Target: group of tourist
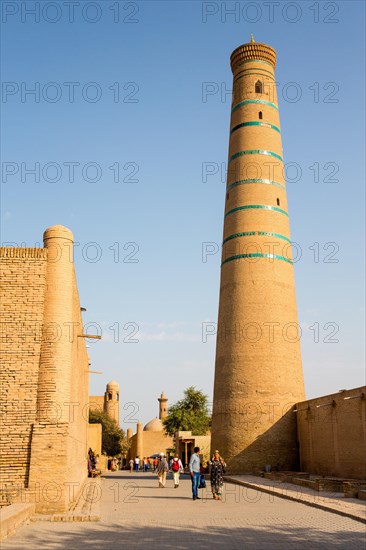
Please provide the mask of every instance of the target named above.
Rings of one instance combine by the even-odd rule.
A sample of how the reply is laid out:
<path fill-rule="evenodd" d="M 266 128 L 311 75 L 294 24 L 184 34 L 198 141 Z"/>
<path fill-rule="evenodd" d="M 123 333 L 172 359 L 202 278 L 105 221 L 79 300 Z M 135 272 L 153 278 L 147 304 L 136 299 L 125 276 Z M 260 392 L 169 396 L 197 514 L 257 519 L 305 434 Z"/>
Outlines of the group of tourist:
<path fill-rule="evenodd" d="M 206 469 L 202 465 L 199 447 L 195 447 L 189 462 L 189 471 L 192 483 L 192 496 L 193 500 L 201 499 L 198 495 L 198 489 L 206 487 L 204 476 L 205 473 L 210 473 L 211 491 L 215 500 L 222 500 L 223 477 L 226 465 L 218 450 L 215 451 L 210 461 L 207 462 Z M 158 474 L 158 484 L 159 488 L 164 488 L 166 484 L 166 478 L 169 471 L 173 473 L 174 488 L 179 488 L 179 483 L 180 475 L 185 469 L 177 453 L 169 462 L 162 451 L 158 458 L 154 457 L 153 462 L 147 457 L 142 459 L 142 469 L 141 466 L 141 459 L 137 456 L 129 461 L 130 472 L 136 471 L 137 473 L 141 468 L 144 472 L 152 470 Z"/>
<path fill-rule="evenodd" d="M 184 470 L 183 464 L 176 453 L 169 464 L 163 452 L 160 454 L 156 470 L 158 477 L 159 488 L 164 488 L 166 483 L 166 476 L 171 468 L 172 474 L 173 472 L 174 488 L 176 488 L 179 486 L 179 479 L 180 475 Z"/>
<path fill-rule="evenodd" d="M 215 500 L 222 500 L 222 489 L 224 480 L 223 476 L 226 465 L 218 450 L 216 450 L 207 466 L 210 473 L 211 491 Z M 192 484 L 192 496 L 193 500 L 201 499 L 198 495 L 198 489 L 206 487 L 204 476 L 205 470 L 201 462 L 200 448 L 195 446 L 194 451 L 190 458 L 189 468 Z M 170 468 L 168 462 L 165 457 L 164 453 L 160 453 L 160 456 L 157 468 L 159 487 L 165 487 L 167 473 L 171 468 L 173 474 L 174 488 L 179 487 L 179 476 L 184 470 L 182 463 L 177 454 L 173 458 L 170 464 Z"/>
<path fill-rule="evenodd" d="M 88 453 L 88 477 L 96 477 L 101 475 L 101 471 L 98 467 L 99 460 L 98 456 L 100 456 L 94 452 L 91 448 L 89 448 Z"/>
<path fill-rule="evenodd" d="M 114 457 L 108 460 L 108 470 L 113 471 L 115 471 L 119 469 L 119 460 L 115 457 Z"/>
<path fill-rule="evenodd" d="M 152 462 L 150 457 L 144 457 L 141 461 L 138 455 L 137 457 L 136 455 L 135 459 L 130 458 L 129 464 L 129 468 L 131 473 L 134 471 L 139 472 L 137 471 L 141 470 L 145 472 L 151 471 L 152 467 L 155 472 L 158 461 L 156 457 Z"/>
<path fill-rule="evenodd" d="M 223 477 L 226 465 L 218 450 L 215 451 L 210 462 L 209 460 L 204 468 L 201 461 L 200 448 L 196 446 L 189 462 L 189 472 L 191 477 L 192 487 L 192 496 L 193 500 L 201 499 L 198 495 L 198 488 L 206 488 L 205 477 L 206 472 L 210 474 L 211 491 L 215 500 L 222 500 Z M 166 478 L 169 471 L 173 473 L 174 489 L 179 487 L 180 474 L 184 472 L 184 467 L 177 453 L 169 462 L 162 451 L 158 457 L 144 457 L 141 459 L 137 456 L 129 460 L 129 468 L 131 473 L 141 471 L 146 472 L 153 471 L 157 473 L 158 477 L 158 484 L 159 488 L 164 488 L 166 484 Z M 89 447 L 88 456 L 88 473 L 89 477 L 94 477 L 101 473 L 98 467 L 98 455 Z M 108 461 L 108 469 L 114 471 L 118 469 L 118 460 L 114 457 Z"/>

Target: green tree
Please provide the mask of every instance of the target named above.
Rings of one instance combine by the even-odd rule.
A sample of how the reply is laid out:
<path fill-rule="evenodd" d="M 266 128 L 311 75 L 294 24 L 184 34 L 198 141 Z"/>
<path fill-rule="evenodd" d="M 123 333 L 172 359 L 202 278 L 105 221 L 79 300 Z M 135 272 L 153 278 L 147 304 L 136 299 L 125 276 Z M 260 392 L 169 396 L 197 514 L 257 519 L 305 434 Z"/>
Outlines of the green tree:
<path fill-rule="evenodd" d="M 211 416 L 209 415 L 207 397 L 201 390 L 196 390 L 194 386 L 190 386 L 184 392 L 184 398 L 168 408 L 168 413 L 166 418 L 162 420 L 164 428 L 166 434 L 172 436 L 178 431 L 191 431 L 193 435 L 204 435 L 209 431 L 211 423 Z"/>
<path fill-rule="evenodd" d="M 110 456 L 117 456 L 128 449 L 128 445 L 125 433 L 119 426 L 116 420 L 110 418 L 106 412 L 95 410 L 89 410 L 89 423 L 98 423 L 102 424 L 102 452 Z"/>

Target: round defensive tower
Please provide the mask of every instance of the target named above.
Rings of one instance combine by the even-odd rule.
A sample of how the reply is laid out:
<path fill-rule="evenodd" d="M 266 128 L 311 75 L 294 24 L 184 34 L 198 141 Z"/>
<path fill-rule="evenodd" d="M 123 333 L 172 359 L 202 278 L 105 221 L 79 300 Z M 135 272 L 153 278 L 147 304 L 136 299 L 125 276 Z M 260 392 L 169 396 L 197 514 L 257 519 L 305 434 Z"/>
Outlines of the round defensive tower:
<path fill-rule="evenodd" d="M 53 225 L 44 232 L 43 238 L 48 257 L 44 315 L 38 387 L 37 410 L 37 420 L 48 422 L 57 416 L 59 422 L 69 422 L 69 413 L 67 407 L 61 405 L 69 400 L 69 394 L 71 382 L 73 338 L 70 338 L 69 327 L 73 320 L 73 286 L 74 282 L 73 247 L 74 238 L 72 231 L 61 225 Z"/>
<path fill-rule="evenodd" d="M 256 42 L 252 41 L 235 49 L 231 56 L 233 83 L 227 185 L 226 190 L 220 290 L 215 372 L 212 430 L 212 449 L 219 449 L 227 462 L 229 472 L 236 473 L 262 470 L 266 464 L 283 469 L 291 469 L 297 466 L 296 419 L 291 410 L 293 403 L 304 400 L 304 391 L 294 277 L 279 114 L 275 82 L 276 51 L 270 46 Z"/>

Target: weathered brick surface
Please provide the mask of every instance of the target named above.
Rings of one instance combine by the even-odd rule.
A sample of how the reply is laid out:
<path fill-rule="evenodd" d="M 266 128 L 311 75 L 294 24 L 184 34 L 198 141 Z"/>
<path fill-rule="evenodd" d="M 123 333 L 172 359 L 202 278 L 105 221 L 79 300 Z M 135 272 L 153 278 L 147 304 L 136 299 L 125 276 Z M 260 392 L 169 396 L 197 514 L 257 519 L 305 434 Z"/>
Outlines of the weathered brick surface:
<path fill-rule="evenodd" d="M 46 282 L 47 249 L 12 249 L 2 248 L 0 252 L 1 302 L 1 361 L 2 369 L 0 390 L 1 402 L 1 444 L 0 467 L 1 483 L 5 485 L 12 484 L 27 485 L 29 473 L 29 458 L 31 445 L 32 427 L 36 419 L 37 396 L 42 329 Z"/>
<path fill-rule="evenodd" d="M 297 423 L 301 468 L 311 473 L 342 478 L 361 479 L 366 479 L 366 398 L 366 386 L 297 403 L 296 410 Z"/>

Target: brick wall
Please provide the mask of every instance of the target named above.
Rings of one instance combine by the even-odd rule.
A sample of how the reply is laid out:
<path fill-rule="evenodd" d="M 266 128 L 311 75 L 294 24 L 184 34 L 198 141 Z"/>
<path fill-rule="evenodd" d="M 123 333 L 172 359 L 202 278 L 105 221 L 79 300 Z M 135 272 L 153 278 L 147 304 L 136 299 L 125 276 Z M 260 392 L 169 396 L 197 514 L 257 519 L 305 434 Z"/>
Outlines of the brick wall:
<path fill-rule="evenodd" d="M 0 248 L 1 268 L 0 272 L 1 282 L 1 349 L 0 353 L 2 369 L 0 394 L 1 398 L 1 427 L 2 445 L 0 463 L 1 483 L 6 484 L 18 484 L 22 487 L 26 487 L 28 483 L 30 450 L 32 426 L 36 419 L 38 379 L 46 279 L 47 249 L 30 249 Z"/>
<path fill-rule="evenodd" d="M 166 449 L 174 448 L 174 440 L 163 432 L 143 431 L 143 435 L 142 452 L 138 453 L 137 447 L 137 434 L 134 434 L 131 439 L 131 445 L 128 456 L 133 458 L 139 453 L 140 458 L 146 457 L 158 453 L 162 452 L 166 453 Z"/>
<path fill-rule="evenodd" d="M 87 443 L 88 449 L 91 448 L 94 452 L 100 456 L 102 453 L 102 424 L 89 424 L 88 426 Z"/>
<path fill-rule="evenodd" d="M 355 479 L 366 479 L 366 386 L 361 387 L 297 403 L 296 412 L 301 466 L 302 470 L 314 474 Z"/>

